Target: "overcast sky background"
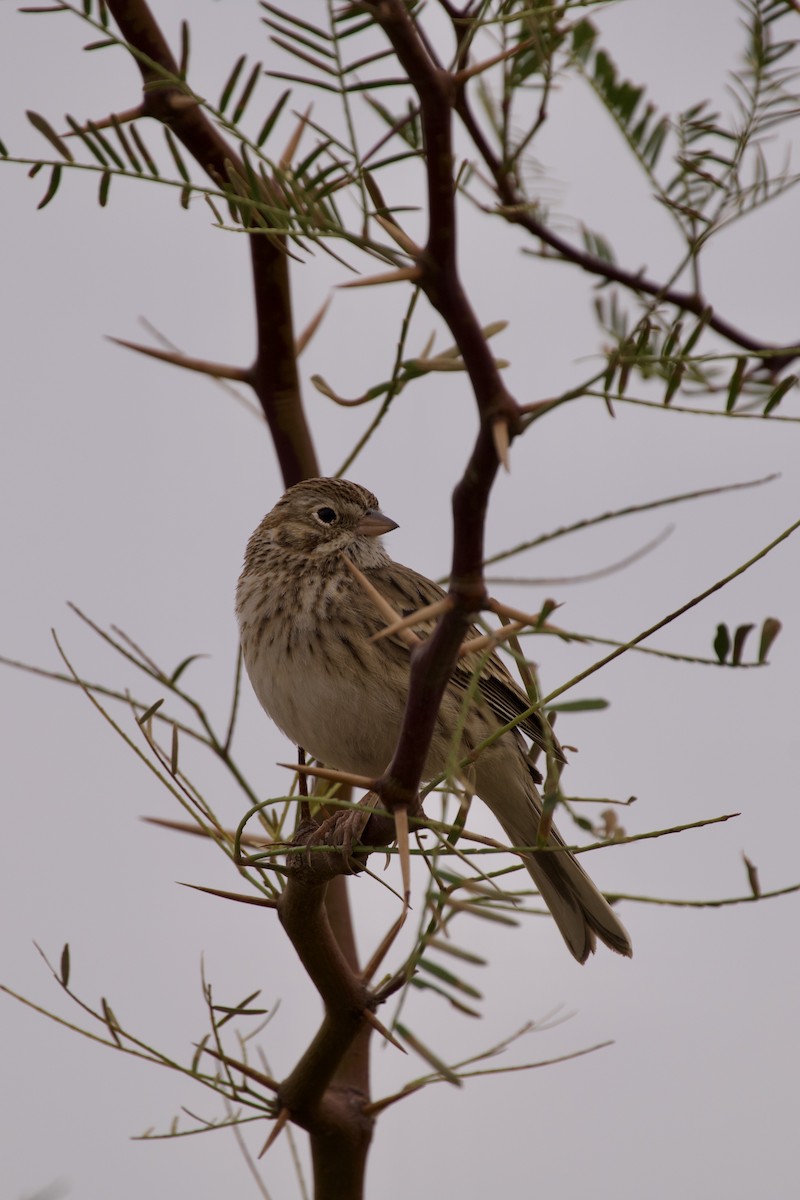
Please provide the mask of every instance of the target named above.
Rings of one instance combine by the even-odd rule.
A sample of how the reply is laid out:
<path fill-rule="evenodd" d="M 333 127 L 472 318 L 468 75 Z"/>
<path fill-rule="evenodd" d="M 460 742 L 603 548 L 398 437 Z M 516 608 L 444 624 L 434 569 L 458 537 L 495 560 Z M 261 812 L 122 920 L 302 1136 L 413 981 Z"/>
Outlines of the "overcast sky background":
<path fill-rule="evenodd" d="M 236 646 L 232 596 L 247 535 L 282 490 L 271 447 L 257 421 L 210 382 L 120 350 L 104 334 L 144 341 L 143 315 L 189 354 L 245 364 L 254 350 L 246 239 L 214 230 L 200 201 L 185 214 L 167 189 L 115 180 L 106 210 L 96 207 L 96 180 L 66 176 L 52 205 L 36 213 L 45 182 L 2 164 L 2 486 L 4 585 L 0 653 L 59 670 L 51 626 L 79 671 L 155 702 L 159 692 L 118 661 L 65 607 L 72 600 L 102 625 L 118 624 L 168 670 L 190 653 L 207 654 L 184 677 L 221 724 L 229 703 Z M 636 951 L 630 963 L 601 950 L 583 969 L 573 962 L 550 922 L 531 918 L 515 931 L 473 922 L 456 932 L 491 964 L 468 978 L 487 995 L 481 1024 L 415 996 L 406 1023 L 445 1058 L 457 1060 L 558 1009 L 570 1020 L 527 1037 L 502 1063 L 551 1058 L 612 1038 L 614 1045 L 587 1057 L 534 1072 L 430 1088 L 380 1119 L 369 1169 L 369 1194 L 390 1200 L 411 1194 L 596 1197 L 618 1200 L 792 1195 L 796 1177 L 797 895 L 715 911 L 621 905 Z M 234 1003 L 257 988 L 276 1015 L 261 1039 L 275 1075 L 286 1074 L 316 1028 L 320 1009 L 273 916 L 180 889 L 177 879 L 235 889 L 236 875 L 212 849 L 143 825 L 142 815 L 178 816 L 168 796 L 78 692 L 3 668 L 2 982 L 75 1021 L 32 943 L 56 960 L 70 941 L 73 985 L 92 1004 L 104 995 L 125 1025 L 185 1061 L 206 1028 L 200 981 L 201 954 L 219 1003 Z M 604 888 L 691 900 L 748 894 L 742 851 L 758 866 L 764 891 L 800 882 L 797 694 L 799 541 L 794 539 L 655 641 L 661 647 L 707 656 L 717 622 L 784 621 L 769 670 L 727 672 L 628 655 L 576 693 L 610 699 L 606 712 L 561 719 L 561 740 L 580 745 L 566 782 L 573 794 L 639 798 L 621 817 L 630 834 L 739 811 L 726 825 L 594 853 L 586 866 Z M 672 524 L 670 539 L 634 567 L 589 585 L 498 589 L 514 604 L 533 612 L 546 595 L 562 601 L 561 624 L 624 641 L 752 556 L 800 516 L 797 425 L 678 415 L 620 406 L 613 422 L 597 400 L 565 406 L 513 447 L 511 475 L 498 480 L 490 520 L 491 551 L 612 507 L 780 472 L 772 485 L 626 519 L 552 543 L 510 570 L 546 578 L 594 570 L 630 553 Z M 93 1046 L 4 997 L 0 1029 L 3 1195 L 115 1200 L 189 1193 L 197 1199 L 258 1194 L 230 1132 L 145 1144 L 129 1140 L 149 1127 L 165 1131 L 180 1106 L 218 1117 L 215 1099 L 185 1080 Z M 520 402 L 544 398 L 583 378 L 599 345 L 587 276 L 521 255 L 523 237 L 462 207 L 463 273 L 482 321 L 511 320 L 496 346 Z M 446 571 L 450 546 L 449 497 L 475 433 L 474 409 L 464 377 L 434 375 L 406 392 L 351 472 L 401 525 L 388 544 L 393 556 L 433 575 Z M 671 225 L 586 88 L 559 94 L 536 151 L 560 210 L 606 233 L 624 264 L 664 276 L 679 250 Z M 75 17 L 26 17 L 0 5 L 0 134 L 12 155 L 46 153 L 22 112 L 96 118 L 138 103 L 139 75 L 119 51 L 80 55 L 88 36 Z M 593 14 L 617 63 L 671 113 L 705 96 L 726 107 L 725 78 L 743 43 L 733 0 L 633 0 Z M 798 337 L 796 193 L 791 193 L 711 245 L 703 281 L 714 308 L 757 337 L 786 343 Z M 389 376 L 404 297 L 400 290 L 335 292 L 329 317 L 301 361 L 304 381 L 316 372 L 349 396 Z M 291 70 L 268 42 L 255 3 L 157 0 L 152 4 L 173 47 L 182 15 L 192 18 L 194 89 L 215 98 L 239 52 Z M 286 786 L 274 763 L 292 753 L 246 692 L 241 716 L 239 760 L 264 795 Z M 305 383 L 308 407 L 324 471 L 335 472 L 372 412 L 339 410 Z M 292 274 L 299 330 L 346 273 L 323 255 Z M 395 910 L 371 881 L 352 885 L 362 950 L 375 946 Z M 599 656 L 593 649 L 547 643 L 535 647 L 546 686 L 553 688 Z M 425 1066 L 376 1046 L 372 1087 L 381 1097 Z M 285 1136 L 260 1167 L 273 1197 L 298 1195 Z M 219 773 L 205 775 L 217 812 L 235 825 L 243 803 Z M 283 85 L 263 80 L 250 113 L 254 130 Z M 420 304 L 409 344 L 417 352 L 439 322 Z M 324 5 L 310 0 L 296 11 L 323 20 Z M 267 1132 L 259 1123 L 246 1136 L 257 1152 Z M 409 177 L 407 203 L 422 200 Z M 778 411 L 798 416 L 796 397 Z"/>

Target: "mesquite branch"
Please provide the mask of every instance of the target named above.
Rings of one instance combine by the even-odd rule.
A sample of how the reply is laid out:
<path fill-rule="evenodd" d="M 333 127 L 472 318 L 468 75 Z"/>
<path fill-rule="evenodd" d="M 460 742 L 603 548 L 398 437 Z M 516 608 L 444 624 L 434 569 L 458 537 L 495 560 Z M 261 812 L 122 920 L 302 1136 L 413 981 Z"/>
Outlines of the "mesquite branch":
<path fill-rule="evenodd" d="M 302 405 L 295 355 L 288 259 L 277 240 L 253 234 L 249 236 L 256 317 L 257 346 L 255 360 L 246 373 L 264 412 L 286 486 L 320 472 Z M 238 155 L 197 104 L 173 82 L 179 74 L 178 65 L 145 0 L 108 0 L 108 7 L 125 39 L 144 58 L 135 58 L 141 72 L 144 88 L 141 112 L 166 124 L 207 174 L 220 186 L 227 186 L 230 166 L 241 176 L 246 173 Z"/>
<path fill-rule="evenodd" d="M 688 291 L 669 286 L 638 271 L 628 270 L 573 244 L 550 228 L 535 215 L 527 198 L 519 189 L 514 170 L 494 152 L 471 108 L 468 96 L 468 75 L 461 70 L 454 77 L 453 109 L 467 132 L 490 175 L 503 218 L 525 230 L 553 252 L 551 257 L 570 263 L 606 282 L 620 284 L 635 294 L 648 295 L 698 317 L 705 317 L 706 325 L 736 346 L 759 356 L 760 364 L 776 376 L 798 357 L 798 338 L 783 346 L 758 339 L 715 312 L 707 297 L 698 291 Z M 457 45 L 456 61 L 461 68 L 466 65 L 472 28 L 450 4 L 439 0 L 452 22 Z"/>
<path fill-rule="evenodd" d="M 359 975 L 349 906 L 343 878 L 317 882 L 296 873 L 288 882 L 279 907 L 280 920 L 325 1003 L 326 1013 L 319 1031 L 293 1071 L 278 1089 L 278 1131 L 289 1117 L 310 1132 L 316 1200 L 360 1196 L 374 1118 L 363 1112 L 369 1096 L 368 1044 L 371 1031 L 368 988 Z M 296 361 L 287 256 L 274 238 L 249 234 L 258 344 L 254 363 L 245 373 L 263 408 L 286 486 L 320 472 L 303 410 Z M 238 155 L 196 104 L 186 104 L 186 94 L 173 82 L 179 68 L 145 0 L 109 0 L 108 6 L 128 44 L 146 58 L 137 58 L 145 89 L 141 112 L 167 124 L 205 172 L 224 187 L 229 177 L 229 167 L 244 173 Z"/>
<path fill-rule="evenodd" d="M 402 727 L 394 758 L 377 789 L 388 808 L 409 804 L 416 795 L 443 693 L 451 676 L 460 646 L 476 612 L 483 607 L 486 597 L 482 571 L 485 519 L 490 490 L 499 465 L 494 434 L 495 423 L 502 422 L 512 437 L 517 430 L 519 407 L 506 390 L 478 318 L 460 282 L 456 249 L 456 216 L 452 132 L 453 105 L 457 91 L 455 77 L 439 65 L 401 0 L 384 0 L 363 6 L 382 27 L 419 98 L 424 144 L 429 218 L 428 240 L 416 261 L 419 286 L 448 325 L 468 373 L 482 422 L 467 467 L 453 494 L 454 543 L 450 588 L 452 606 L 438 623 L 431 637 L 413 651 L 409 694 Z"/>

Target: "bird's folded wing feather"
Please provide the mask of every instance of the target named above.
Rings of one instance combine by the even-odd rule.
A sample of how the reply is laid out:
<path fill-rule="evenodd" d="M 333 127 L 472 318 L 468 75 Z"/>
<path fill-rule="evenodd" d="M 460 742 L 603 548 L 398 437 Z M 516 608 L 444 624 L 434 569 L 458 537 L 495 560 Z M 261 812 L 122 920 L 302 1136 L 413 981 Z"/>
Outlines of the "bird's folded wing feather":
<path fill-rule="evenodd" d="M 530 707 L 530 700 L 516 683 L 495 652 L 488 657 L 478 652 L 460 658 L 453 672 L 453 684 L 461 691 L 466 692 L 471 685 L 474 671 L 479 670 L 478 689 L 481 696 L 497 719 L 504 724 L 516 719 Z M 440 586 L 409 568 L 393 562 L 390 570 L 382 568 L 369 573 L 371 580 L 402 617 L 439 600 L 446 594 Z M 545 729 L 539 713 L 535 712 L 525 716 L 516 726 L 537 745 L 563 760 L 563 752 L 549 726 Z M 422 636 L 428 636 L 436 622 L 428 620 L 413 626 L 413 631 Z M 483 636 L 483 631 L 473 626 L 468 633 L 468 638 Z M 397 634 L 389 640 L 408 649 Z"/>

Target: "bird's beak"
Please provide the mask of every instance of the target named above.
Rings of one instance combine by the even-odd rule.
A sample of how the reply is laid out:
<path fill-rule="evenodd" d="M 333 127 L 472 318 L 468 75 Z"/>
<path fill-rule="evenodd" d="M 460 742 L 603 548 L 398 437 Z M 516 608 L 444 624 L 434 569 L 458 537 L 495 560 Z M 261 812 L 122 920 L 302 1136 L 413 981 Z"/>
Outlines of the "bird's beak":
<path fill-rule="evenodd" d="M 398 527 L 397 523 L 377 509 L 372 509 L 360 520 L 356 528 L 357 534 L 369 537 L 376 537 L 392 531 Z"/>

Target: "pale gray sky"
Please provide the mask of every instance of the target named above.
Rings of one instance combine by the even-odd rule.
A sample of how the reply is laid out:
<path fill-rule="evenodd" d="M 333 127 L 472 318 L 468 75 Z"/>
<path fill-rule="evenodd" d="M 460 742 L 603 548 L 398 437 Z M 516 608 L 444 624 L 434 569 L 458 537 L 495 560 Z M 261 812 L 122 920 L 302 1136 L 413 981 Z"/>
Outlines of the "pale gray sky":
<path fill-rule="evenodd" d="M 80 672 L 159 698 L 82 627 L 64 605 L 73 600 L 101 625 L 118 624 L 167 668 L 201 651 L 187 678 L 221 722 L 229 700 L 236 642 L 232 598 L 246 536 L 281 491 L 272 451 L 255 421 L 210 383 L 119 350 L 104 335 L 147 340 L 137 321 L 143 315 L 189 353 L 240 363 L 250 358 L 253 327 L 245 239 L 213 230 L 200 202 L 184 213 L 167 190 L 115 181 L 107 209 L 97 210 L 95 181 L 66 175 L 51 206 L 36 213 L 44 182 L 1 164 L 4 394 L 2 437 L 4 604 L 0 653 L 58 669 L 51 626 Z M 560 1007 L 570 1020 L 526 1039 L 507 1063 L 554 1057 L 611 1038 L 616 1044 L 584 1059 L 526 1074 L 433 1088 L 390 1111 L 379 1123 L 369 1171 L 369 1194 L 387 1200 L 433 1191 L 465 1197 L 541 1195 L 609 1200 L 789 1197 L 795 1189 L 797 896 L 702 912 L 623 904 L 636 952 L 630 964 L 604 952 L 580 969 L 547 921 L 531 920 L 515 931 L 463 926 L 460 935 L 491 961 L 470 980 L 486 994 L 486 1019 L 479 1025 L 422 996 L 407 1015 L 412 1029 L 447 1058 L 461 1058 Z M 126 1024 L 184 1060 L 205 1030 L 200 957 L 220 1003 L 233 1003 L 260 986 L 265 1007 L 282 1002 L 262 1041 L 275 1075 L 286 1073 L 315 1028 L 320 1007 L 273 918 L 186 891 L 175 880 L 236 888 L 235 876 L 212 850 L 141 824 L 141 815 L 176 816 L 167 795 L 76 691 L 3 669 L 5 827 L 0 850 L 4 983 L 72 1021 L 81 1015 L 64 1002 L 33 947 L 34 938 L 55 961 L 69 940 L 74 987 L 91 1002 L 103 995 Z M 716 622 L 784 620 L 769 670 L 725 672 L 628 656 L 579 691 L 612 701 L 606 713 L 563 720 L 561 738 L 581 745 L 567 784 L 577 794 L 639 797 L 622 819 L 631 834 L 738 811 L 727 825 L 592 854 L 588 869 L 606 889 L 692 899 L 746 895 L 742 850 L 757 864 L 765 891 L 800 882 L 797 782 L 798 547 L 792 540 L 653 644 L 708 655 Z M 553 544 L 512 569 L 540 576 L 582 573 L 624 556 L 673 523 L 672 537 L 642 563 L 590 586 L 506 589 L 511 603 L 534 610 L 546 594 L 564 602 L 563 624 L 626 640 L 748 558 L 798 518 L 797 427 L 620 408 L 613 423 L 597 401 L 581 401 L 557 413 L 514 447 L 512 475 L 498 481 L 490 520 L 491 550 L 626 503 L 781 472 L 772 486 L 640 516 Z M 216 1102 L 187 1081 L 99 1049 L 3 997 L 3 1195 L 115 1200 L 189 1193 L 197 1199 L 257 1194 L 230 1132 L 144 1145 L 129 1139 L 151 1126 L 164 1131 L 181 1105 L 211 1118 Z M 512 321 L 496 344 L 520 401 L 539 399 L 582 377 L 601 340 L 592 321 L 590 283 L 578 272 L 520 255 L 521 235 L 500 227 L 482 254 L 475 214 L 463 209 L 464 274 L 483 319 Z M 450 495 L 475 429 L 464 378 L 436 375 L 406 393 L 350 474 L 374 490 L 400 527 L 388 544 L 393 556 L 433 575 L 447 569 Z M 672 226 L 628 160 L 610 124 L 578 88 L 560 97 L 536 152 L 562 210 L 606 232 L 626 265 L 668 271 L 677 249 Z M 88 36 L 71 16 L 25 17 L 0 7 L 0 135 L 13 155 L 44 151 L 22 111 L 87 118 L 136 104 L 139 76 L 118 51 L 80 56 Z M 739 10 L 731 0 L 632 0 L 597 16 L 616 60 L 669 112 L 707 95 L 726 106 L 725 73 L 740 45 Z M 704 283 L 715 308 L 759 337 L 781 341 L 798 337 L 796 203 L 793 192 L 726 236 L 710 251 Z M 315 371 L 348 396 L 389 375 L 402 295 L 337 291 L 329 317 L 301 363 L 324 470 L 334 471 L 370 417 L 366 410 L 338 411 L 306 383 Z M 193 20 L 195 89 L 215 97 L 239 52 L 275 63 L 256 4 L 153 1 L 173 46 L 181 15 Z M 264 794 L 284 786 L 274 763 L 292 752 L 246 693 L 239 739 L 241 761 Z M 292 275 L 300 328 L 345 274 L 323 256 Z M 375 945 L 394 910 L 367 879 L 352 887 L 362 947 Z M 553 687 L 598 656 L 592 650 L 546 644 L 536 648 L 545 680 Z M 425 1068 L 377 1048 L 372 1083 L 378 1097 Z M 298 1195 L 285 1137 L 261 1165 L 273 1197 Z M 235 825 L 242 802 L 213 770 L 207 786 L 223 819 Z M 410 345 L 417 351 L 438 322 L 420 307 Z M 258 94 L 265 111 L 278 87 L 265 79 Z M 267 1132 L 258 1124 L 247 1137 L 257 1151 Z M 325 6 L 310 0 L 300 9 L 318 20 Z"/>

